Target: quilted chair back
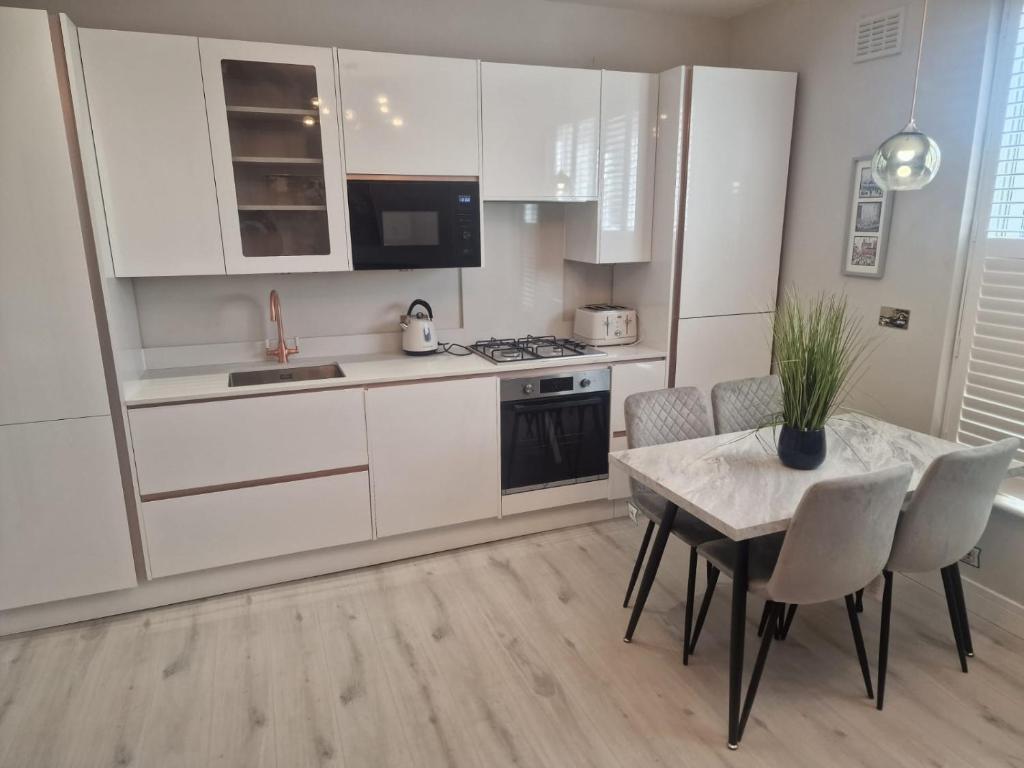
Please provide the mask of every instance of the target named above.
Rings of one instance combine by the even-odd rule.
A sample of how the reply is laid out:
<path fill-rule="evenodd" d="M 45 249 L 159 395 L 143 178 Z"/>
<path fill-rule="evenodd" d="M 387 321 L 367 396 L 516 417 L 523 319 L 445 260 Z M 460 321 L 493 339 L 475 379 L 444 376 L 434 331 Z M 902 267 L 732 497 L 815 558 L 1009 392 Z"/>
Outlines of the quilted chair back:
<path fill-rule="evenodd" d="M 780 378 L 774 374 L 769 376 L 748 378 L 717 383 L 711 390 L 711 401 L 716 432 L 720 434 L 752 430 L 772 424 L 777 420 L 782 410 L 782 387 Z"/>

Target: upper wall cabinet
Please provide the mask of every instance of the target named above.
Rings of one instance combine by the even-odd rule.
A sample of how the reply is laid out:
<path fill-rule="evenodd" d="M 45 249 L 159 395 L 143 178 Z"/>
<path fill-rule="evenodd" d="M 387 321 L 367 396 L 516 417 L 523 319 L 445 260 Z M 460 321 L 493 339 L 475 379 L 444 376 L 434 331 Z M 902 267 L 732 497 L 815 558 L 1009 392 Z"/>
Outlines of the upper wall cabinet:
<path fill-rule="evenodd" d="M 221 40 L 200 39 L 200 50 L 227 273 L 303 272 L 351 269 L 345 213 L 344 169 L 337 116 L 334 58 L 332 49 Z"/>
<path fill-rule="evenodd" d="M 598 194 L 597 172 L 601 89 L 601 71 L 593 70 L 487 63 L 481 64 L 483 164 L 482 169 L 482 196 L 484 200 L 595 201 Z"/>
<path fill-rule="evenodd" d="M 88 100 L 115 275 L 122 277 L 224 274 L 224 261 L 197 38 L 91 29 L 80 29 L 79 33 L 82 63 L 88 86 Z"/>
<path fill-rule="evenodd" d="M 797 77 L 795 73 L 694 67 L 692 77 L 680 307 L 680 318 L 688 318 L 763 312 L 774 303 L 778 280 Z"/>
<path fill-rule="evenodd" d="M 599 185 L 599 197 L 596 204 L 574 207 L 566 212 L 566 257 L 573 260 L 605 264 L 647 262 L 651 260 L 651 241 L 654 195 L 656 134 L 658 106 L 658 74 L 603 71 L 601 79 Z"/>
<path fill-rule="evenodd" d="M 474 60 L 458 59 L 346 50 L 341 49 L 338 56 L 346 168 L 348 174 L 479 176 L 479 64 Z"/>

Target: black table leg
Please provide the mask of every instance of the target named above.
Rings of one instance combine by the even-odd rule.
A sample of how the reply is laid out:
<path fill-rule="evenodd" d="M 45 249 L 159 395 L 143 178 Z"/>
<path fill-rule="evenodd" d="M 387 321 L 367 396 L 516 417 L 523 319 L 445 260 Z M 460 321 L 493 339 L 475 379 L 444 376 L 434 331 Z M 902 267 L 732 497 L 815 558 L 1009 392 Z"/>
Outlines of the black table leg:
<path fill-rule="evenodd" d="M 745 540 L 737 542 L 735 567 L 733 576 L 730 641 L 729 682 L 729 726 L 728 747 L 733 750 L 738 749 L 740 737 L 740 713 L 742 693 L 742 681 L 744 654 L 744 643 L 748 582 L 749 542 Z M 768 627 L 770 633 L 775 627 Z"/>
<path fill-rule="evenodd" d="M 673 528 L 678 509 L 673 505 L 669 505 L 667 508 L 655 535 L 651 550 L 624 638 L 624 642 L 631 642 L 632 637 L 652 586 L 666 545 Z"/>

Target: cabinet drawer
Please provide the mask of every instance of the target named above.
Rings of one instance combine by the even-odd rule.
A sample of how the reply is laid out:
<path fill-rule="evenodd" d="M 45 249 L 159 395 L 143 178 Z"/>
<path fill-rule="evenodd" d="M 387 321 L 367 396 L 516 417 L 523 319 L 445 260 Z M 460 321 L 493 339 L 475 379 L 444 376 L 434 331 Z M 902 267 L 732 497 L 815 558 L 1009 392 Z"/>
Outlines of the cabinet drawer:
<path fill-rule="evenodd" d="M 372 537 L 368 472 L 357 472 L 146 502 L 141 505 L 147 545 L 150 576 L 158 577 L 367 540 Z"/>
<path fill-rule="evenodd" d="M 134 409 L 129 415 L 140 489 L 142 496 L 342 468 L 367 465 L 367 459 L 363 389 L 350 389 L 300 393 Z"/>

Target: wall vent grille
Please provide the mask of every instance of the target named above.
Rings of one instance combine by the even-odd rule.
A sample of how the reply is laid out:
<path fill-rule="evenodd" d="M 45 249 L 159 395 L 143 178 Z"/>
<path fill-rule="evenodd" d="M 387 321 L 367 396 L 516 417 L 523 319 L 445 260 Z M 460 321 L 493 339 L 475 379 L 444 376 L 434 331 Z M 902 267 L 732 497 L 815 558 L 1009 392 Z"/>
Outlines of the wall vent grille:
<path fill-rule="evenodd" d="M 904 22 L 904 9 L 895 10 L 862 18 L 858 21 L 856 33 L 854 62 L 859 63 L 900 53 L 902 49 L 902 38 Z"/>

